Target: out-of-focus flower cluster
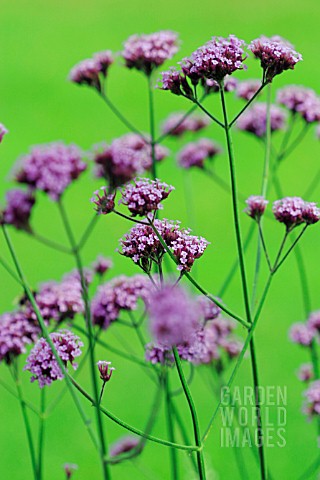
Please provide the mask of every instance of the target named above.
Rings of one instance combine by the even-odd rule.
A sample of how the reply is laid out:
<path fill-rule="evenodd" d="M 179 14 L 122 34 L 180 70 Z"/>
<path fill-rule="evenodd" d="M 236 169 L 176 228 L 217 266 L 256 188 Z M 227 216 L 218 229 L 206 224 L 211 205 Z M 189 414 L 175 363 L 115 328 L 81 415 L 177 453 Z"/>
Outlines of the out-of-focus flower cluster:
<path fill-rule="evenodd" d="M 189 143 L 178 153 L 178 164 L 183 168 L 188 169 L 192 167 L 196 167 L 202 169 L 205 167 L 205 161 L 212 159 L 217 155 L 223 151 L 220 146 L 208 139 L 203 138 L 198 141 Z"/>
<path fill-rule="evenodd" d="M 69 80 L 80 85 L 84 84 L 95 88 L 99 91 L 101 91 L 102 85 L 102 79 L 107 77 L 108 70 L 110 66 L 114 61 L 114 59 L 111 50 L 106 50 L 94 54 L 92 58 L 83 60 L 73 67 L 69 75 Z"/>

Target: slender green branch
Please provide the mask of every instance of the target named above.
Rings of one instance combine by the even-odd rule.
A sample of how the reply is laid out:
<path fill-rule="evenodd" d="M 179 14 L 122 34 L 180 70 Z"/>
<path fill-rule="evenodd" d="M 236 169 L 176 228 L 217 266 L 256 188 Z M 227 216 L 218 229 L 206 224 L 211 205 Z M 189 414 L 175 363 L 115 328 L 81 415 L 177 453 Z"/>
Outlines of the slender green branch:
<path fill-rule="evenodd" d="M 197 461 L 199 476 L 199 480 L 205 480 L 206 476 L 202 445 L 198 418 L 195 405 L 189 388 L 188 384 L 184 375 L 183 369 L 180 357 L 176 347 L 174 347 L 173 352 L 177 369 L 181 384 L 183 388 L 185 395 L 189 408 L 192 419 L 194 434 L 195 442 L 198 448 L 197 453 Z"/>
<path fill-rule="evenodd" d="M 150 133 L 151 143 L 150 141 L 151 149 L 151 154 L 152 160 L 151 173 L 154 180 L 155 180 L 157 176 L 156 165 L 157 160 L 156 159 L 156 154 L 155 149 L 156 145 L 155 138 L 155 123 L 154 104 L 153 91 L 152 78 L 151 74 L 147 77 L 148 79 L 148 84 L 149 106 L 149 115 L 150 129 Z"/>
<path fill-rule="evenodd" d="M 88 225 L 84 231 L 78 243 L 77 248 L 79 251 L 84 247 L 86 243 L 94 229 L 98 221 L 99 217 L 100 216 L 96 214 L 90 221 Z"/>
<path fill-rule="evenodd" d="M 84 276 L 82 261 L 67 215 L 62 202 L 59 200 L 58 205 L 59 211 L 74 255 L 77 267 L 81 280 L 82 294 L 85 306 L 85 318 L 88 335 L 89 344 L 90 366 L 91 378 L 94 398 L 97 405 L 99 402 L 99 391 L 97 379 L 97 370 L 94 351 L 94 343 L 93 341 L 94 337 L 90 306 L 87 285 Z M 109 480 L 110 478 L 109 466 L 106 462 L 106 458 L 107 448 L 100 409 L 95 409 L 96 415 L 96 419 L 100 443 L 100 457 L 104 479 Z"/>
<path fill-rule="evenodd" d="M 164 381 L 164 386 L 166 402 L 166 419 L 168 435 L 170 441 L 174 443 L 175 442 L 174 425 L 172 414 L 172 402 L 169 381 L 169 374 L 168 369 L 166 369 Z M 178 480 L 179 476 L 178 467 L 177 457 L 177 453 L 175 449 L 170 449 L 169 453 L 171 461 L 171 476 L 173 480 Z"/>
<path fill-rule="evenodd" d="M 43 476 L 43 460 L 44 442 L 45 424 L 46 416 L 45 418 L 46 404 L 46 397 L 45 399 L 46 390 L 47 389 L 43 388 L 40 393 L 40 413 L 39 424 L 38 447 L 38 467 L 39 479 L 41 480 Z"/>
<path fill-rule="evenodd" d="M 23 418 L 26 432 L 29 449 L 34 479 L 36 480 L 40 480 L 41 478 L 39 475 L 35 452 L 34 444 L 32 436 L 31 426 L 29 420 L 28 413 L 26 409 L 26 405 L 23 396 L 20 379 L 19 377 L 17 364 L 14 364 L 12 370 L 12 374 L 15 381 L 18 396 L 21 408 Z"/>
<path fill-rule="evenodd" d="M 100 404 L 96 404 L 94 400 L 71 376 L 68 376 L 70 380 L 80 393 L 90 402 L 92 406 L 98 405 L 98 409 L 111 420 L 127 430 L 137 435 L 145 438 L 156 443 L 175 448 L 182 450 L 191 451 L 196 451 L 200 448 L 198 446 L 186 445 L 171 442 L 154 436 L 142 431 L 131 425 L 121 420 Z"/>
<path fill-rule="evenodd" d="M 218 298 L 214 297 L 210 294 L 202 287 L 200 285 L 188 272 L 185 272 L 184 275 L 199 291 L 218 306 L 226 313 L 233 318 L 242 324 L 243 326 L 247 328 L 251 325 L 247 322 L 227 308 Z M 165 251 L 169 254 L 170 258 L 177 264 L 178 262 L 174 254 L 166 244 L 154 224 L 150 219 L 149 222 L 160 242 Z"/>
<path fill-rule="evenodd" d="M 118 118 L 128 129 L 129 130 L 138 135 L 145 141 L 149 144 L 149 142 L 145 135 L 141 132 L 129 121 L 126 118 L 114 104 L 109 98 L 103 91 L 98 91 L 97 89 L 97 92 L 102 99 L 108 106 L 111 110 Z"/>
<path fill-rule="evenodd" d="M 67 375 L 67 371 L 62 360 L 58 354 L 47 329 L 32 292 L 28 285 L 23 273 L 8 233 L 5 226 L 2 225 L 3 234 L 11 255 L 12 259 L 14 263 L 22 285 L 33 309 L 42 332 L 43 336 L 48 343 L 59 366 L 64 376 L 73 400 L 84 424 L 95 446 L 97 446 L 96 439 L 91 426 L 91 421 L 87 419 L 85 413 L 73 387 L 72 383 Z"/>
<path fill-rule="evenodd" d="M 221 127 L 224 128 L 224 124 L 209 112 L 201 103 L 201 101 L 196 100 L 198 99 L 193 99 L 193 101 L 208 117 L 217 124 Z"/>
<path fill-rule="evenodd" d="M 50 248 L 60 252 L 68 254 L 72 254 L 71 250 L 64 246 L 50 239 L 43 236 L 36 232 L 32 231 L 28 231 L 25 233 L 27 233 L 33 238 L 38 241 L 38 242 L 43 244 Z"/>
<path fill-rule="evenodd" d="M 257 91 L 247 103 L 228 125 L 228 128 L 231 128 L 238 119 L 251 104 L 261 92 L 263 89 L 263 88 L 268 84 L 263 82 Z"/>

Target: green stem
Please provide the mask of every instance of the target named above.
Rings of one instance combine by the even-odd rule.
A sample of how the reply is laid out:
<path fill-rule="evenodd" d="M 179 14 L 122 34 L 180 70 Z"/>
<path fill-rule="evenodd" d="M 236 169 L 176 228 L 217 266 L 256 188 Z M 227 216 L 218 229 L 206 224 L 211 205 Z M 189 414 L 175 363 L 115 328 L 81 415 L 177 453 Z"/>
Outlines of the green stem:
<path fill-rule="evenodd" d="M 201 101 L 199 101 L 196 99 L 193 100 L 196 105 L 212 120 L 221 127 L 224 128 L 224 124 L 209 112 L 201 103 Z"/>
<path fill-rule="evenodd" d="M 17 393 L 8 385 L 1 379 L 0 380 L 0 385 L 9 393 L 14 397 L 19 400 L 19 397 Z M 38 416 L 40 415 L 40 413 L 38 409 L 32 404 L 29 402 L 25 400 L 24 402 L 26 406 L 27 407 L 34 413 Z"/>
<path fill-rule="evenodd" d="M 187 451 L 199 451 L 199 446 L 185 445 L 175 443 L 159 438 L 142 431 L 131 425 L 123 421 L 117 417 L 104 407 L 102 405 L 96 404 L 94 400 L 71 376 L 68 376 L 70 380 L 80 393 L 90 402 L 92 406 L 98 406 L 97 410 L 98 409 L 111 420 L 127 430 L 137 435 L 145 438 L 156 443 L 162 444 L 162 445 Z"/>
<path fill-rule="evenodd" d="M 184 375 L 183 369 L 180 357 L 176 347 L 174 347 L 173 352 L 178 373 L 190 411 L 192 419 L 194 434 L 195 442 L 198 448 L 197 453 L 197 461 L 199 476 L 199 480 L 206 480 L 205 468 L 201 438 L 199 424 L 196 410 L 195 406 L 188 384 Z"/>
<path fill-rule="evenodd" d="M 23 418 L 26 432 L 30 455 L 31 457 L 31 462 L 33 471 L 33 475 L 35 480 L 40 480 L 41 477 L 39 476 L 38 469 L 35 452 L 34 444 L 32 436 L 31 428 L 29 420 L 25 402 L 23 396 L 20 379 L 18 373 L 18 368 L 16 364 L 14 364 L 12 369 L 12 373 L 16 384 L 17 392 L 19 400 Z"/>
<path fill-rule="evenodd" d="M 93 230 L 96 225 L 99 218 L 99 215 L 95 214 L 90 221 L 88 225 L 82 235 L 79 242 L 78 243 L 77 249 L 80 251 L 85 245 L 91 234 Z"/>
<path fill-rule="evenodd" d="M 246 315 L 248 322 L 252 324 L 251 310 L 249 300 L 249 295 L 247 283 L 244 257 L 238 209 L 237 187 L 234 156 L 233 151 L 231 135 L 230 135 L 227 111 L 225 100 L 223 82 L 220 85 L 220 91 L 223 114 L 224 119 L 225 131 L 228 152 L 231 183 L 232 198 L 234 222 L 237 246 L 242 286 Z M 255 391 L 256 415 L 258 438 L 258 449 L 260 461 L 260 467 L 261 479 L 264 480 L 267 478 L 267 470 L 265 456 L 265 451 L 263 443 L 263 434 L 261 412 L 259 393 L 259 378 L 255 345 L 253 335 L 250 341 L 250 350 L 252 371 Z M 264 164 L 268 164 L 267 160 Z M 269 157 L 266 154 L 266 159 Z"/>
<path fill-rule="evenodd" d="M 203 288 L 188 272 L 184 272 L 183 276 L 187 278 L 198 290 L 210 300 L 220 307 L 222 311 L 223 311 L 236 320 L 241 323 L 244 327 L 249 328 L 250 324 L 234 313 L 223 304 L 218 298 L 214 297 Z M 148 220 L 151 226 L 156 235 L 165 251 L 169 254 L 170 258 L 177 264 L 179 264 L 175 256 L 168 246 L 167 246 L 162 237 L 155 226 L 151 220 Z"/>
<path fill-rule="evenodd" d="M 169 379 L 169 374 L 168 369 L 165 373 L 164 384 L 166 404 L 166 417 L 168 436 L 170 441 L 174 443 L 175 441 L 174 429 L 174 425 L 172 415 L 172 402 L 170 390 Z M 177 453 L 175 449 L 170 449 L 169 453 L 171 461 L 171 476 L 173 480 L 178 480 L 179 477 L 178 470 Z"/>
<path fill-rule="evenodd" d="M 257 91 L 246 104 L 241 110 L 234 118 L 230 123 L 228 126 L 230 129 L 233 125 L 244 112 L 251 104 L 261 92 L 266 85 L 267 85 L 266 83 L 262 83 L 258 90 Z"/>
<path fill-rule="evenodd" d="M 60 245 L 60 244 L 37 233 L 33 231 L 26 231 L 29 235 L 40 243 L 44 244 L 48 247 L 60 252 L 68 254 L 72 254 L 71 250 L 64 246 L 65 245 Z"/>
<path fill-rule="evenodd" d="M 20 283 L 23 285 L 27 298 L 28 298 L 33 309 L 42 332 L 43 336 L 48 343 L 59 366 L 63 374 L 69 389 L 72 398 L 84 424 L 95 446 L 97 446 L 96 439 L 91 427 L 91 421 L 87 419 L 84 411 L 73 387 L 72 383 L 68 377 L 66 368 L 55 347 L 52 341 L 43 319 L 32 292 L 28 285 L 21 268 L 10 238 L 6 229 L 5 225 L 2 225 L 3 234 L 20 279 Z"/>
<path fill-rule="evenodd" d="M 183 440 L 186 445 L 190 444 L 190 441 L 188 436 L 188 432 L 187 432 L 183 421 L 180 415 L 179 410 L 175 405 L 173 400 L 172 398 L 171 405 L 171 409 L 178 426 Z M 196 462 L 193 454 L 189 452 L 188 455 L 190 459 L 191 464 L 196 473 L 197 471 L 197 464 Z"/>
<path fill-rule="evenodd" d="M 95 399 L 95 403 L 99 404 L 99 389 L 96 375 L 97 371 L 94 349 L 94 335 L 91 317 L 90 305 L 87 286 L 84 276 L 82 261 L 65 209 L 61 201 L 59 200 L 58 205 L 60 213 L 75 259 L 77 267 L 81 280 L 82 294 L 85 306 L 85 318 L 88 335 L 89 344 L 90 366 L 91 377 L 93 393 Z M 95 409 L 96 415 L 96 420 L 100 444 L 100 457 L 103 474 L 105 480 L 110 480 L 110 475 L 109 467 L 106 461 L 106 454 L 107 450 L 105 437 L 100 409 Z"/>
<path fill-rule="evenodd" d="M 128 129 L 129 130 L 138 135 L 144 140 L 148 143 L 148 139 L 129 121 L 125 118 L 125 117 L 113 103 L 104 92 L 100 91 L 97 90 L 97 92 L 102 99 L 108 106 L 111 110 L 118 118 Z"/>
<path fill-rule="evenodd" d="M 151 150 L 152 162 L 151 173 L 154 180 L 155 180 L 157 176 L 156 167 L 156 157 L 155 148 L 156 144 L 155 139 L 155 123 L 154 108 L 153 87 L 152 82 L 152 78 L 151 73 L 148 77 L 148 84 L 149 106 L 149 120 L 150 124 Z"/>
<path fill-rule="evenodd" d="M 43 466 L 43 461 L 44 441 L 45 421 L 46 401 L 45 396 L 46 392 L 46 388 L 42 388 L 40 394 L 40 413 L 39 426 L 38 449 L 38 465 L 39 479 L 41 480 L 42 476 Z"/>

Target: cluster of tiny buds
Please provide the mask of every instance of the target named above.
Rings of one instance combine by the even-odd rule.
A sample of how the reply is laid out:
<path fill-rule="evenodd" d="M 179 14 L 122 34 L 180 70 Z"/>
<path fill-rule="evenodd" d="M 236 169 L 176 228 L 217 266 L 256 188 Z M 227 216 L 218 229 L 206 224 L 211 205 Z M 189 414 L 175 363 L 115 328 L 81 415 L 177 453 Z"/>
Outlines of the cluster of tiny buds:
<path fill-rule="evenodd" d="M 114 367 L 110 367 L 111 363 L 112 362 L 102 361 L 98 361 L 97 364 L 100 375 L 100 379 L 105 383 L 108 382 L 111 378 L 112 374 L 115 369 Z"/>
<path fill-rule="evenodd" d="M 314 202 L 307 202 L 299 197 L 285 197 L 282 199 L 276 200 L 273 204 L 273 212 L 275 219 L 286 226 L 287 231 L 291 231 L 295 227 L 302 224 L 310 225 L 317 223 L 320 219 L 320 210 Z M 261 196 L 257 196 L 251 195 L 246 201 L 248 207 L 244 210 L 250 217 L 259 222 L 260 218 L 264 214 L 268 201 Z"/>
<path fill-rule="evenodd" d="M 101 215 L 101 214 L 105 215 L 110 213 L 114 210 L 115 204 L 115 193 L 108 193 L 107 187 L 105 186 L 104 186 L 94 192 L 94 196 L 89 200 L 96 205 L 95 209 L 98 214 Z"/>
<path fill-rule="evenodd" d="M 72 479 L 71 478 L 74 472 L 78 469 L 78 465 L 69 463 L 67 463 L 63 465 L 63 468 L 65 472 L 66 476 L 66 480 Z"/>
<path fill-rule="evenodd" d="M 105 51 L 99 52 L 93 55 L 93 58 L 84 60 L 74 66 L 69 75 L 69 79 L 73 82 L 79 84 L 83 84 L 94 87 L 99 91 L 101 91 L 101 77 L 106 78 L 109 67 L 114 61 L 111 50 L 107 50 Z"/>

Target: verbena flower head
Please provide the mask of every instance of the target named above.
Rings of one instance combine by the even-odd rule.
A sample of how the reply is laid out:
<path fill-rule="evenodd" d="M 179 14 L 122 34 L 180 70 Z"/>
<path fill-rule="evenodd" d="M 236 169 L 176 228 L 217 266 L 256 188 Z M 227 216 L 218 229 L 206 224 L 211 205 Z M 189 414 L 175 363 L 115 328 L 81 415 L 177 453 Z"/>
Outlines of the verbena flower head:
<path fill-rule="evenodd" d="M 171 31 L 161 31 L 150 34 L 134 35 L 130 36 L 124 44 L 124 49 L 122 53 L 126 66 L 131 69 L 133 68 L 142 71 L 147 75 L 150 75 L 153 70 L 163 64 L 166 60 L 171 59 L 178 50 L 178 38 L 177 34 Z"/>
<path fill-rule="evenodd" d="M 195 75 L 202 79 L 211 79 L 220 83 L 226 75 L 230 75 L 234 72 L 245 68 L 243 63 L 246 57 L 243 49 L 244 41 L 239 39 L 235 35 L 231 35 L 227 38 L 219 37 L 214 37 L 208 42 L 193 52 L 189 60 L 190 64 L 187 63 L 187 67 L 189 76 Z"/>
<path fill-rule="evenodd" d="M 188 169 L 194 167 L 200 168 L 204 168 L 206 160 L 214 158 L 217 155 L 223 151 L 220 146 L 208 139 L 203 138 L 196 142 L 192 142 L 186 145 L 178 154 L 178 164 L 183 168 Z"/>
<path fill-rule="evenodd" d="M 312 364 L 308 363 L 307 364 L 303 364 L 301 365 L 297 374 L 298 377 L 301 381 L 306 382 L 307 382 L 313 379 L 314 376 Z"/>
<path fill-rule="evenodd" d="M 300 109 L 304 110 L 304 104 L 307 102 L 316 100 L 316 94 L 314 90 L 307 88 L 303 86 L 293 85 L 289 85 L 277 91 L 277 102 L 286 107 L 286 108 L 294 113 L 300 112 Z"/>
<path fill-rule="evenodd" d="M 305 324 L 303 323 L 296 323 L 291 327 L 290 332 L 290 337 L 293 342 L 299 344 L 303 346 L 310 346 L 314 337 L 314 331 Z"/>
<path fill-rule="evenodd" d="M 133 311 L 137 309 L 139 300 L 146 302 L 149 296 L 153 286 L 149 278 L 143 275 L 137 275 L 130 277 L 128 277 L 121 275 L 98 287 L 98 290 L 91 303 L 91 310 L 93 323 L 104 329 L 108 328 L 110 324 L 118 318 L 122 311 Z"/>
<path fill-rule="evenodd" d="M 27 184 L 32 187 L 45 192 L 54 200 L 58 200 L 71 182 L 78 178 L 81 173 L 86 169 L 86 165 L 82 160 L 82 152 L 76 145 L 65 145 L 62 143 L 53 143 L 51 144 L 35 146 L 28 155 L 22 157 L 15 177 L 18 182 Z"/>
<path fill-rule="evenodd" d="M 187 292 L 180 286 L 164 285 L 161 289 L 153 292 L 148 301 L 148 310 L 150 317 L 150 328 L 153 336 L 157 343 L 168 347 L 172 347 L 190 339 L 199 327 L 199 322 L 201 313 L 197 302 L 189 296 Z"/>
<path fill-rule="evenodd" d="M 198 297 L 197 296 L 197 300 L 201 309 L 202 315 L 205 321 L 206 322 L 218 318 L 221 312 L 221 308 L 218 305 L 208 298 L 202 295 Z"/>
<path fill-rule="evenodd" d="M 110 452 L 109 450 L 110 457 L 115 457 L 124 453 L 127 453 L 138 447 L 139 443 L 139 438 L 137 437 L 130 436 L 126 436 L 121 438 L 110 446 Z"/>
<path fill-rule="evenodd" d="M 236 93 L 237 97 L 241 98 L 247 101 L 252 100 L 250 99 L 254 96 L 261 86 L 261 81 L 253 79 L 252 80 L 242 81 L 244 82 L 239 82 L 237 86 Z"/>
<path fill-rule="evenodd" d="M 40 286 L 39 291 L 35 293 L 35 298 L 42 317 L 47 321 L 53 320 L 59 323 L 67 319 L 72 320 L 77 313 L 84 313 L 84 302 L 82 296 L 82 291 L 80 279 L 73 276 L 68 276 L 68 275 L 59 282 L 53 281 L 44 283 Z M 32 309 L 31 305 L 28 302 L 28 308 Z M 35 312 L 32 317 L 36 320 Z"/>
<path fill-rule="evenodd" d="M 241 130 L 246 131 L 260 138 L 266 134 L 267 120 L 267 104 L 260 102 L 261 103 L 256 103 L 242 114 L 237 121 L 237 127 Z M 285 112 L 280 108 L 274 105 L 270 105 L 270 122 L 271 132 L 283 129 L 285 126 L 287 117 Z"/>
<path fill-rule="evenodd" d="M 99 91 L 101 91 L 101 75 L 104 79 L 107 75 L 107 73 L 110 66 L 114 61 L 112 53 L 110 50 L 105 50 L 97 53 L 93 55 L 93 58 L 83 60 L 73 67 L 69 75 L 69 80 L 80 85 L 87 85 L 97 89 Z"/>
<path fill-rule="evenodd" d="M 112 374 L 115 369 L 115 368 L 110 366 L 111 364 L 111 362 L 103 361 L 98 361 L 97 364 L 100 375 L 100 379 L 105 383 L 109 381 L 111 378 Z"/>
<path fill-rule="evenodd" d="M 316 415 L 316 416 L 320 415 L 320 380 L 316 380 L 310 384 L 309 388 L 304 392 L 304 397 L 305 395 L 307 403 L 306 406 L 306 413 L 310 415 L 311 416 Z"/>
<path fill-rule="evenodd" d="M 50 346 L 44 338 L 40 338 L 35 345 L 28 356 L 24 370 L 28 370 L 32 373 L 31 382 L 38 381 L 39 383 L 39 387 L 42 388 L 46 385 L 51 385 L 52 382 L 56 380 L 60 380 L 64 378 L 63 374 L 55 358 Z M 67 330 L 63 330 L 50 334 L 50 337 L 60 358 L 66 366 L 70 363 L 75 371 L 77 368 L 77 364 L 73 361 L 82 354 L 80 347 L 84 346 L 83 344 L 78 336 Z"/>
<path fill-rule="evenodd" d="M 91 203 L 95 204 L 96 206 L 95 208 L 96 212 L 100 215 L 105 215 L 110 213 L 114 210 L 115 204 L 115 193 L 109 193 L 107 188 L 108 187 L 104 186 L 94 192 L 94 196 L 90 199 Z"/>
<path fill-rule="evenodd" d="M 0 122 L 0 143 L 1 143 L 4 137 L 8 132 L 7 128 L 2 124 Z"/>
<path fill-rule="evenodd" d="M 264 72 L 264 78 L 266 82 L 271 82 L 275 76 L 280 74 L 284 71 L 290 69 L 294 69 L 296 63 L 302 60 L 301 54 L 296 52 L 290 44 L 279 36 L 275 36 L 270 38 L 263 36 L 262 37 L 254 40 L 250 43 L 249 48 L 257 59 L 259 59 Z"/>
<path fill-rule="evenodd" d="M 171 67 L 168 71 L 161 72 L 161 78 L 160 80 L 162 84 L 160 88 L 163 90 L 167 90 L 176 95 L 183 95 L 189 98 L 193 98 L 193 91 L 188 82 L 185 74 L 180 71 L 175 67 Z"/>
<path fill-rule="evenodd" d="M 311 202 L 305 202 L 302 198 L 298 197 L 285 197 L 285 198 L 275 201 L 273 205 L 273 212 L 276 219 L 280 222 L 285 224 L 288 230 L 290 230 L 299 225 L 303 223 L 310 224 L 317 223 L 320 219 L 320 210 L 315 203 Z"/>
<path fill-rule="evenodd" d="M 106 273 L 113 267 L 113 263 L 111 259 L 103 256 L 99 255 L 95 261 L 92 266 L 94 273 L 95 273 L 101 277 Z"/>
<path fill-rule="evenodd" d="M 215 80 L 209 79 L 205 79 L 202 81 L 202 85 L 206 94 L 214 93 L 218 93 L 219 91 L 219 83 Z M 226 93 L 235 91 L 237 89 L 238 81 L 236 78 L 227 75 L 224 79 L 224 81 L 223 88 Z"/>
<path fill-rule="evenodd" d="M 163 122 L 162 127 L 162 133 L 165 134 L 178 137 L 189 131 L 192 132 L 197 132 L 203 129 L 208 126 L 210 122 L 208 118 L 201 115 L 190 115 L 185 118 L 185 113 L 181 112 L 182 113 L 173 113 Z"/>
<path fill-rule="evenodd" d="M 305 121 L 306 123 L 310 123 L 319 122 L 320 120 L 320 100 L 319 96 L 315 96 L 313 99 L 310 94 L 310 97 L 306 97 L 305 101 L 302 103 L 297 107 L 297 111 L 302 117 Z"/>
<path fill-rule="evenodd" d="M 96 175 L 99 179 L 102 177 L 109 181 L 110 189 L 114 189 L 130 181 L 135 177 L 151 169 L 152 163 L 152 156 L 151 145 L 138 135 L 130 133 L 114 140 L 110 146 L 103 144 L 95 147 L 92 157 L 96 165 Z M 155 156 L 157 161 L 163 160 L 168 154 L 168 150 L 164 147 L 157 145 L 155 148 Z"/>
<path fill-rule="evenodd" d="M 269 202 L 262 196 L 258 196 L 252 195 L 246 200 L 247 206 L 245 210 L 246 213 L 252 218 L 257 221 L 259 221 L 261 217 L 264 213 L 267 205 Z"/>
<path fill-rule="evenodd" d="M 122 196 L 119 202 L 127 206 L 133 217 L 134 216 L 146 216 L 151 212 L 163 209 L 162 201 L 166 199 L 174 188 L 174 187 L 165 183 L 160 181 L 159 179 L 153 180 L 146 178 L 137 178 L 131 183 L 127 184 L 121 192 Z"/>
<path fill-rule="evenodd" d="M 173 222 L 165 219 L 163 220 L 155 220 L 154 225 L 166 244 L 172 251 L 176 258 L 178 266 L 177 269 L 181 271 L 189 271 L 197 258 L 202 256 L 209 242 L 202 237 L 198 237 L 190 234 L 190 230 L 181 228 L 178 222 Z M 120 241 L 122 249 L 122 254 L 130 258 L 144 270 L 150 272 L 152 265 L 152 258 L 160 262 L 165 252 L 158 237 L 153 230 L 151 226 L 147 225 L 137 224 Z"/>
<path fill-rule="evenodd" d="M 40 330 L 36 323 L 30 317 L 27 312 L 19 311 L 7 313 L 0 316 L 0 362 L 5 361 L 8 365 L 12 362 L 14 358 L 26 352 L 26 346 L 35 342 L 39 336 Z"/>
<path fill-rule="evenodd" d="M 31 230 L 29 221 L 30 221 L 31 214 L 35 201 L 35 197 L 31 191 L 25 191 L 18 189 L 11 189 L 6 194 L 6 205 L 0 217 L 1 217 L 0 222 L 3 222 L 5 224 L 12 225 L 18 229 L 30 231 Z"/>
<path fill-rule="evenodd" d="M 307 321 L 307 324 L 310 329 L 316 332 L 320 333 L 320 311 L 316 311 L 311 313 Z"/>

